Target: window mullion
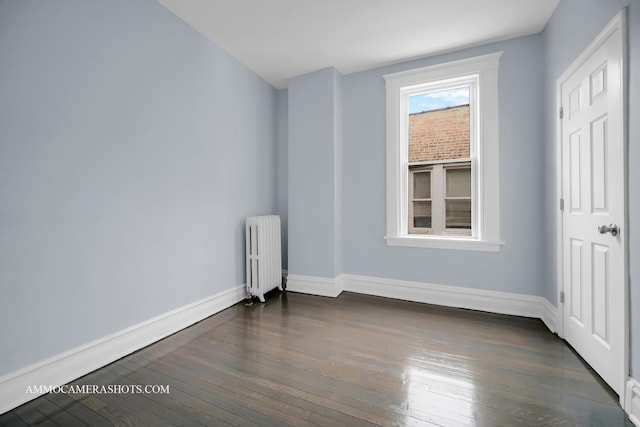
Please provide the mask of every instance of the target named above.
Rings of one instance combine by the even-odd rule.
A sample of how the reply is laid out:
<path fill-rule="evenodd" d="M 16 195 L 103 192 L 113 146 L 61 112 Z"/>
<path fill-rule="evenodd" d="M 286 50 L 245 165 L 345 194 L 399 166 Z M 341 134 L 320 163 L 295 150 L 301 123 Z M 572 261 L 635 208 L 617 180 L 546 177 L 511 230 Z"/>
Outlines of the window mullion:
<path fill-rule="evenodd" d="M 409 215 L 408 222 L 407 226 L 409 230 L 414 230 L 414 200 L 415 202 L 414 195 L 414 176 L 415 172 L 409 171 L 408 175 L 409 179 L 408 185 L 409 185 L 408 209 Z"/>
<path fill-rule="evenodd" d="M 444 197 L 445 193 L 444 188 L 445 188 L 444 175 L 444 168 L 442 164 L 433 165 L 432 174 L 432 184 L 431 188 L 432 194 L 432 229 L 434 234 L 443 234 L 445 227 L 445 208 Z"/>

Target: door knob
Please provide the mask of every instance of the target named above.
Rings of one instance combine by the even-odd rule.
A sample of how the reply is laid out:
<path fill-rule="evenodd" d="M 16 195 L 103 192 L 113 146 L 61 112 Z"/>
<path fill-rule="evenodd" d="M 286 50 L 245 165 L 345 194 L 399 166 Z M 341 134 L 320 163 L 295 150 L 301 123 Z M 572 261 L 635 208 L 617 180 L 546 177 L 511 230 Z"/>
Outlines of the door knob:
<path fill-rule="evenodd" d="M 618 226 L 614 224 L 610 224 L 609 226 L 603 225 L 599 226 L 598 229 L 599 233 L 602 234 L 611 233 L 612 236 L 617 236 L 619 230 Z"/>

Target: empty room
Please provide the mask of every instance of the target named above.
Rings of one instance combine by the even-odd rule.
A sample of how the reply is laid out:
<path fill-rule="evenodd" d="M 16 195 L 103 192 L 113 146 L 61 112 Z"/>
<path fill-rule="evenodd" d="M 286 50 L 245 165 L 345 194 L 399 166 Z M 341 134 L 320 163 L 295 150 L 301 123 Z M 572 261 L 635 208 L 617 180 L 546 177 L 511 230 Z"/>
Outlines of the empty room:
<path fill-rule="evenodd" d="M 0 0 L 0 425 L 315 426 L 640 426 L 640 128 L 640 2 L 636 0 L 273 0 Z"/>

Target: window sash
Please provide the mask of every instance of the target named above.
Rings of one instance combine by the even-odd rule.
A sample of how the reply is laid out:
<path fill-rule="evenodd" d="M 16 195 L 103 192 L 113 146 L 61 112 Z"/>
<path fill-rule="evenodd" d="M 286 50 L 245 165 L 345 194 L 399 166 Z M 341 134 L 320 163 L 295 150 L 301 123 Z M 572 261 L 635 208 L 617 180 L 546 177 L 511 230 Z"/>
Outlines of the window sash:
<path fill-rule="evenodd" d="M 473 229 L 473 219 L 471 224 L 471 229 L 446 227 L 446 223 L 447 216 L 446 209 L 446 204 L 447 200 L 469 200 L 471 203 L 471 217 L 473 218 L 473 195 L 466 197 L 462 196 L 456 197 L 452 197 L 446 196 L 446 174 L 447 170 L 458 169 L 469 169 L 473 172 L 472 162 L 469 160 L 465 162 L 451 162 L 447 161 L 435 164 L 424 166 L 409 165 L 408 170 L 409 185 L 408 186 L 408 234 L 415 234 L 447 235 L 464 236 L 471 236 Z M 419 173 L 425 173 L 430 172 L 431 189 L 430 193 L 431 197 L 428 199 L 414 197 L 414 191 L 415 175 Z M 431 227 L 421 227 L 415 226 L 415 202 L 423 202 L 426 201 L 431 202 Z"/>
<path fill-rule="evenodd" d="M 478 152 L 478 117 L 479 111 L 477 103 L 478 97 L 479 74 L 472 74 L 400 88 L 400 105 L 404 107 L 401 118 L 402 136 L 403 140 L 400 144 L 405 151 L 402 156 L 408 166 L 421 164 L 430 165 L 435 168 L 441 167 L 445 164 L 453 166 L 467 160 L 472 164 L 476 163 L 475 158 Z M 462 86 L 469 86 L 469 158 L 448 159 L 431 161 L 415 162 L 408 162 L 409 152 L 409 116 L 408 107 L 409 97 L 420 94 L 458 88 Z M 446 206 L 443 192 L 438 192 L 438 198 L 433 193 L 434 189 L 442 190 L 445 186 L 445 178 L 443 173 L 439 172 L 432 176 L 432 208 L 431 229 L 414 227 L 413 205 L 410 201 L 412 192 L 405 193 L 407 202 L 408 212 L 405 216 L 406 222 L 402 222 L 403 233 L 410 235 L 431 235 L 436 236 L 452 235 L 479 238 L 478 226 L 479 221 L 474 206 L 472 206 L 472 225 L 471 230 L 463 230 L 455 228 L 446 228 Z M 479 191 L 478 187 L 479 183 L 473 174 L 475 168 L 472 168 L 472 191 L 471 200 L 473 205 L 477 205 L 475 198 Z M 405 167 L 405 179 L 411 182 L 413 177 L 408 175 L 409 167 Z"/>

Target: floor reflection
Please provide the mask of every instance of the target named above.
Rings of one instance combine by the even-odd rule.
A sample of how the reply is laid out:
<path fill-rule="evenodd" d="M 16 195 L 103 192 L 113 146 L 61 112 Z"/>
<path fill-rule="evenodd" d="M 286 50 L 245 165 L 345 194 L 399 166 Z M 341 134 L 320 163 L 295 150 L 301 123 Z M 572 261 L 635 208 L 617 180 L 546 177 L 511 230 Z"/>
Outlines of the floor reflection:
<path fill-rule="evenodd" d="M 408 417 L 414 417 L 441 425 L 476 425 L 474 407 L 475 387 L 470 377 L 463 376 L 464 369 L 460 370 L 460 374 L 445 373 L 423 366 L 429 363 L 422 358 L 412 358 L 406 371 L 402 382 L 406 382 L 407 392 L 406 408 Z"/>

